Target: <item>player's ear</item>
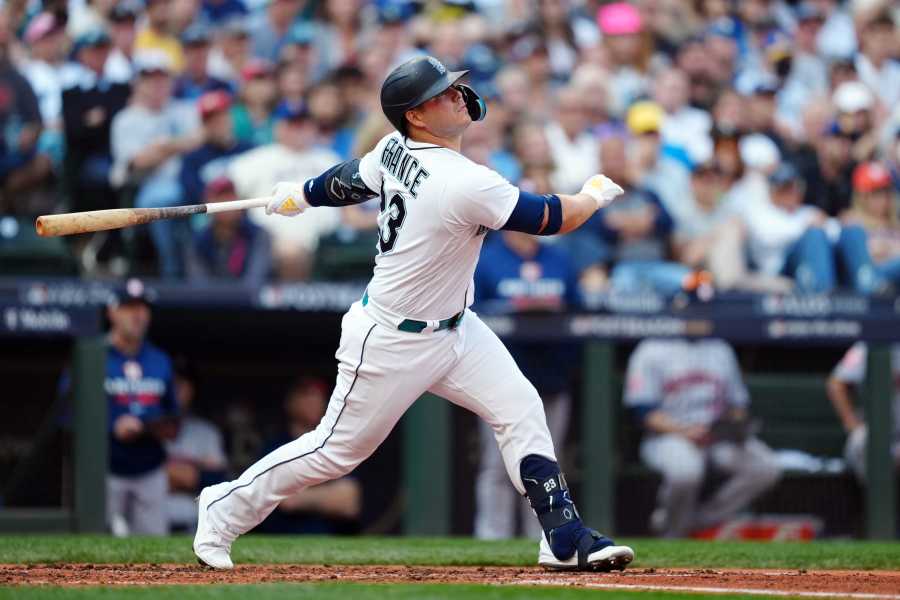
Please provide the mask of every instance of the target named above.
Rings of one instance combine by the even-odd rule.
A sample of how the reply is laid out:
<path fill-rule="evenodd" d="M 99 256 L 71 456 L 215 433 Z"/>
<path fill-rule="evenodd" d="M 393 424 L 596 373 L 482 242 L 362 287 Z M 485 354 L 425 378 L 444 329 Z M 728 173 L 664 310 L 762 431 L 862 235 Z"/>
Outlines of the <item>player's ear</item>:
<path fill-rule="evenodd" d="M 414 108 L 406 111 L 405 116 L 408 124 L 421 128 L 425 128 L 426 125 L 418 108 Z"/>

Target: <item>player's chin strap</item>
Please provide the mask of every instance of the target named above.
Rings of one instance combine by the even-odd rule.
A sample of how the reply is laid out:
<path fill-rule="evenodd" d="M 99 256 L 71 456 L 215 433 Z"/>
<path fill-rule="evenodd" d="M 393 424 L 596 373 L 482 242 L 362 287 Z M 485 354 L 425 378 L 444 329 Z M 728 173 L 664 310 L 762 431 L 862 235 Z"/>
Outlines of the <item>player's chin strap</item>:
<path fill-rule="evenodd" d="M 479 121 L 484 119 L 487 112 L 487 108 L 486 104 L 473 88 L 464 84 L 457 84 L 455 87 L 461 92 L 465 101 L 468 112 L 472 121 Z"/>
<path fill-rule="evenodd" d="M 585 527 L 575 506 L 570 497 L 566 481 L 556 462 L 537 455 L 528 455 L 520 464 L 520 474 L 526 490 L 526 495 L 543 529 L 552 552 L 558 560 L 567 560 L 577 551 L 579 567 L 584 568 L 591 550 L 603 545 L 602 541 L 609 541 L 597 532 Z"/>

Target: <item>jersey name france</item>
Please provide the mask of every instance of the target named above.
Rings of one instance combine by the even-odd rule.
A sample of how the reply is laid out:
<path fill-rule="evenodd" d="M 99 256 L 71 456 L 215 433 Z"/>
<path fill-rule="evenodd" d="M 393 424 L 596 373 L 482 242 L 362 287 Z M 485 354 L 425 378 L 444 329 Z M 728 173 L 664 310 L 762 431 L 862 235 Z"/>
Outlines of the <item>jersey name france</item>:
<path fill-rule="evenodd" d="M 386 136 L 360 160 L 359 171 L 365 185 L 380 194 L 379 239 L 373 277 L 368 286 L 368 297 L 380 307 L 402 317 L 423 320 L 437 320 L 449 318 L 471 304 L 474 299 L 473 275 L 487 229 L 498 230 L 506 223 L 518 200 L 519 190 L 497 173 L 470 160 L 452 149 L 411 140 L 395 132 Z"/>

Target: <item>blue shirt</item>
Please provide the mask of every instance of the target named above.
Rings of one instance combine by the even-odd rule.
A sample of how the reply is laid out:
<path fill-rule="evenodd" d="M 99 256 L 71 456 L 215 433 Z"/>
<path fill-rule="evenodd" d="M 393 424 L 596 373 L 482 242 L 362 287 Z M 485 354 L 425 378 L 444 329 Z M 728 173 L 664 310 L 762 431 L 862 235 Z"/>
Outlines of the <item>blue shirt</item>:
<path fill-rule="evenodd" d="M 494 234 L 485 243 L 475 274 L 475 296 L 478 309 L 488 312 L 562 311 L 580 306 L 578 293 L 577 274 L 570 256 L 562 248 L 541 244 L 533 257 L 526 259 L 516 253 L 505 243 L 502 234 Z M 576 362 L 577 347 L 564 343 L 549 349 L 546 343 L 514 343 L 507 346 L 523 373 L 535 386 L 542 396 L 557 394 L 568 389 L 571 368 Z"/>
<path fill-rule="evenodd" d="M 146 341 L 135 356 L 126 356 L 113 346 L 108 346 L 104 390 L 108 399 L 110 454 L 110 473 L 121 476 L 138 476 L 154 470 L 163 465 L 166 455 L 163 445 L 159 439 L 147 433 L 128 443 L 117 440 L 113 434 L 113 425 L 117 418 L 125 414 L 130 414 L 138 418 L 146 425 L 177 414 L 177 405 L 174 392 L 173 371 L 170 359 L 165 353 Z"/>

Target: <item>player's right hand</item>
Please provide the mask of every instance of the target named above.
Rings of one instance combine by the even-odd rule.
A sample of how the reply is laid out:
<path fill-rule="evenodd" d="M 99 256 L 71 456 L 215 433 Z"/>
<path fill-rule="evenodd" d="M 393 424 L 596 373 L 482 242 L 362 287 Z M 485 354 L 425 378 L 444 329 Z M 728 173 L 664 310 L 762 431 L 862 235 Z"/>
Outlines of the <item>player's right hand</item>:
<path fill-rule="evenodd" d="M 115 436 L 119 441 L 126 442 L 130 442 L 143 432 L 144 428 L 143 422 L 138 418 L 130 414 L 122 414 L 114 421 L 113 430 Z"/>
<path fill-rule="evenodd" d="M 580 193 L 590 196 L 597 202 L 598 208 L 602 208 L 610 203 L 616 197 L 624 193 L 623 188 L 604 175 L 600 174 L 593 176 L 586 181 Z"/>
<path fill-rule="evenodd" d="M 298 182 L 279 182 L 273 188 L 270 201 L 266 206 L 266 214 L 277 214 L 285 216 L 295 216 L 301 213 L 310 206 L 305 197 L 303 189 L 303 184 Z"/>

